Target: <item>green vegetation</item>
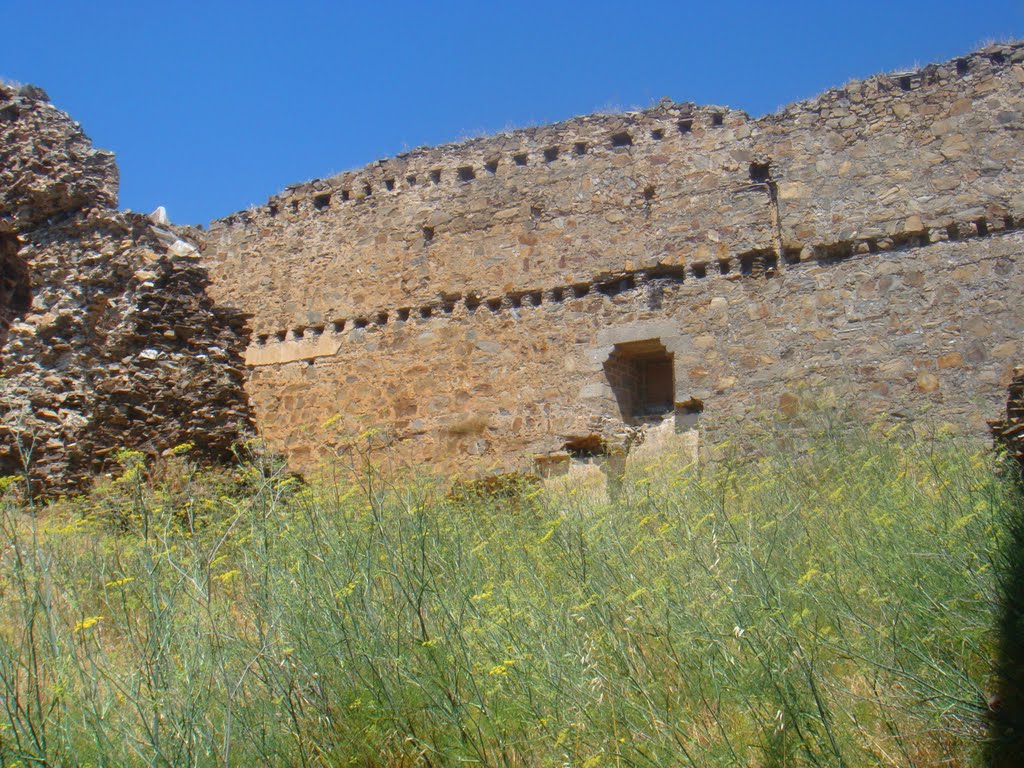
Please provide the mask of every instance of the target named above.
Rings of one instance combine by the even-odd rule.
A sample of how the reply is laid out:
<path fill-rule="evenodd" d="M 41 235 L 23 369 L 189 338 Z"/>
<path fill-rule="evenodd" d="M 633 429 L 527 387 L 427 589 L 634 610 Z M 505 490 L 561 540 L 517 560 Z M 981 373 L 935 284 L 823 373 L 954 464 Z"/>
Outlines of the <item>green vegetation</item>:
<path fill-rule="evenodd" d="M 372 472 L 357 481 L 303 488 L 254 464 L 227 478 L 192 472 L 180 457 L 147 479 L 137 457 L 125 455 L 126 472 L 87 498 L 31 513 L 12 501 L 18 481 L 10 479 L 0 530 L 0 766 L 60 765 L 675 766 L 874 766 L 971 765 L 979 762 L 997 621 L 994 570 L 1003 525 L 1017 498 L 982 445 L 825 429 L 813 437 L 776 444 L 770 456 L 695 470 L 670 455 L 626 478 L 614 503 L 581 489 L 557 492 L 524 487 L 501 496 L 452 495 L 436 481 L 387 482 Z"/>

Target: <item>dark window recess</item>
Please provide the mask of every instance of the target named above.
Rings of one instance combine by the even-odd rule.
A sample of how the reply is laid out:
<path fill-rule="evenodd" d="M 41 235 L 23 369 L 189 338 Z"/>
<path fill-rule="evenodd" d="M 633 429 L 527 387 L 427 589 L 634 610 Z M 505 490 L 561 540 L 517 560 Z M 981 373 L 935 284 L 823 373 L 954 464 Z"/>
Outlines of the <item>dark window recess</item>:
<path fill-rule="evenodd" d="M 699 264 L 694 264 L 691 268 L 692 273 L 695 278 L 702 279 L 707 276 L 706 268 L 706 264 L 702 263 L 697 263 Z"/>
<path fill-rule="evenodd" d="M 721 275 L 728 275 L 731 270 L 731 264 L 729 259 L 721 259 L 718 263 L 719 267 L 719 271 Z"/>
<path fill-rule="evenodd" d="M 983 218 L 974 221 L 978 236 L 984 236 L 988 235 L 989 231 L 987 220 Z"/>
<path fill-rule="evenodd" d="M 792 265 L 800 264 L 801 249 L 793 247 L 784 248 L 784 258 L 786 263 Z"/>
<path fill-rule="evenodd" d="M 677 125 L 680 133 L 685 134 L 692 132 L 693 124 L 693 120 L 690 118 L 686 118 L 678 121 Z"/>
<path fill-rule="evenodd" d="M 513 156 L 514 163 L 518 166 L 526 166 L 528 163 L 528 157 L 526 153 L 521 153 Z"/>
<path fill-rule="evenodd" d="M 441 304 L 441 308 L 444 314 L 449 315 L 453 313 L 455 304 L 452 300 L 446 300 Z"/>
<path fill-rule="evenodd" d="M 472 167 L 468 166 L 465 166 L 458 168 L 458 174 L 460 181 L 467 182 L 475 179 L 476 177 L 475 173 Z"/>
<path fill-rule="evenodd" d="M 990 60 L 993 64 L 997 66 L 1001 66 L 1006 63 L 1006 59 L 1005 55 L 1001 52 L 997 52 L 990 55 Z"/>
<path fill-rule="evenodd" d="M 408 175 L 406 178 L 406 182 L 409 187 L 413 187 L 417 185 L 417 177 L 414 175 Z"/>
<path fill-rule="evenodd" d="M 395 181 L 392 177 L 384 180 L 385 187 L 389 191 L 394 191 L 395 187 Z"/>
<path fill-rule="evenodd" d="M 508 299 L 511 307 L 515 309 L 518 309 L 522 307 L 522 295 L 509 295 Z"/>
<path fill-rule="evenodd" d="M 420 307 L 419 313 L 421 318 L 428 319 L 432 317 L 433 311 L 432 307 L 428 306 Z"/>
<path fill-rule="evenodd" d="M 351 197 L 351 193 L 350 190 L 342 190 L 341 193 L 341 199 L 344 201 L 349 201 Z"/>
<path fill-rule="evenodd" d="M 387 325 L 389 318 L 389 314 L 386 312 L 381 312 L 376 315 L 375 320 L 375 324 L 380 326 Z"/>
<path fill-rule="evenodd" d="M 539 307 L 542 303 L 542 292 L 537 291 L 536 292 L 532 292 L 526 296 L 532 306 Z"/>
<path fill-rule="evenodd" d="M 346 326 L 346 322 L 344 319 L 340 319 L 333 322 L 332 324 L 333 328 L 332 329 L 334 333 L 340 333 L 344 330 Z"/>
<path fill-rule="evenodd" d="M 488 299 L 485 303 L 488 309 L 493 313 L 497 313 L 500 311 L 502 304 L 502 300 L 497 298 L 491 298 L 493 299 Z"/>
<path fill-rule="evenodd" d="M 722 113 L 716 113 L 711 113 L 711 125 L 717 127 L 722 126 L 724 122 L 724 117 Z"/>
<path fill-rule="evenodd" d="M 369 322 L 366 318 L 356 318 L 354 321 L 354 327 L 357 329 L 363 329 L 368 326 Z"/>
<path fill-rule="evenodd" d="M 310 329 L 312 331 L 313 335 L 318 337 L 323 335 L 325 330 L 325 326 L 315 326 Z"/>
<path fill-rule="evenodd" d="M 573 297 L 577 299 L 584 298 L 589 294 L 590 290 L 590 284 L 577 284 L 572 287 Z"/>
<path fill-rule="evenodd" d="M 912 88 L 912 78 L 909 76 L 901 76 L 898 81 L 900 86 L 902 90 L 906 91 L 910 91 Z"/>
<path fill-rule="evenodd" d="M 441 180 L 442 174 L 441 170 L 430 170 L 429 175 L 430 179 L 433 184 L 439 184 Z"/>
<path fill-rule="evenodd" d="M 408 321 L 410 316 L 411 312 L 410 308 L 399 308 L 397 311 L 397 319 L 403 322 Z"/>
<path fill-rule="evenodd" d="M 621 132 L 613 135 L 611 138 L 611 143 L 613 147 L 618 148 L 631 146 L 633 143 L 631 135 L 627 132 Z"/>
<path fill-rule="evenodd" d="M 968 60 L 964 59 L 958 59 L 956 62 L 956 71 L 959 76 L 964 76 L 968 74 L 969 70 L 969 64 Z"/>
<path fill-rule="evenodd" d="M 749 176 L 751 180 L 756 183 L 765 183 L 771 180 L 771 167 L 769 162 L 752 162 L 749 167 Z"/>
<path fill-rule="evenodd" d="M 555 288 L 550 291 L 550 298 L 551 302 L 556 303 L 560 303 L 564 301 L 565 294 L 563 288 Z"/>
<path fill-rule="evenodd" d="M 369 183 L 365 183 L 363 187 L 364 194 L 365 198 L 371 196 L 373 191 L 371 186 Z"/>
<path fill-rule="evenodd" d="M 559 152 L 558 147 L 551 147 L 544 150 L 544 158 L 545 162 L 550 163 L 554 161 L 558 158 Z"/>
<path fill-rule="evenodd" d="M 277 216 L 279 212 L 279 207 L 275 204 L 269 204 L 268 207 L 268 212 L 271 217 Z"/>
<path fill-rule="evenodd" d="M 290 204 L 293 212 L 298 212 L 300 208 L 300 202 L 297 200 L 292 200 Z"/>
<path fill-rule="evenodd" d="M 276 332 L 276 339 L 280 342 L 284 342 L 287 338 L 287 331 L 283 330 Z"/>
<path fill-rule="evenodd" d="M 266 345 L 269 339 L 269 334 L 261 334 L 257 336 L 257 343 L 260 347 Z"/>
<path fill-rule="evenodd" d="M 579 156 L 587 154 L 588 146 L 586 142 L 580 141 L 574 143 L 574 153 Z"/>
<path fill-rule="evenodd" d="M 422 228 L 423 239 L 424 243 L 430 243 L 434 238 L 435 232 L 433 227 L 426 226 Z"/>
<path fill-rule="evenodd" d="M 660 128 L 651 130 L 651 138 L 654 140 L 659 141 L 664 138 L 664 130 Z"/>
<path fill-rule="evenodd" d="M 480 298 L 475 295 L 468 295 L 465 299 L 465 305 L 468 311 L 472 313 L 478 309 L 482 302 Z"/>
<path fill-rule="evenodd" d="M 531 206 L 530 211 L 531 218 L 535 220 L 540 218 L 543 213 L 543 208 L 536 206 Z"/>
<path fill-rule="evenodd" d="M 498 159 L 491 159 L 485 163 L 485 170 L 490 173 L 493 174 L 497 172 L 499 162 Z"/>
<path fill-rule="evenodd" d="M 317 210 L 322 210 L 330 207 L 331 197 L 329 193 L 315 196 L 313 199 L 314 205 Z"/>
<path fill-rule="evenodd" d="M 624 421 L 636 423 L 644 421 L 652 417 L 661 417 L 674 411 L 675 390 L 673 358 L 658 338 L 618 344 L 604 364 L 604 369 Z"/>
<path fill-rule="evenodd" d="M 648 201 L 652 200 L 655 196 L 655 185 L 648 185 L 644 188 L 643 193 L 644 199 Z"/>

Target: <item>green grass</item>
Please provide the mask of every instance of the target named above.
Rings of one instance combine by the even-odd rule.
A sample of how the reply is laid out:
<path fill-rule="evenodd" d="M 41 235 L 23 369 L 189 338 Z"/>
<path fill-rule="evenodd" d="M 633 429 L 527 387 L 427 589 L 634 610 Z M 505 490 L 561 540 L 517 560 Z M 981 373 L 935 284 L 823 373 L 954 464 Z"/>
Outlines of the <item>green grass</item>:
<path fill-rule="evenodd" d="M 150 482 L 129 455 L 125 475 L 89 497 L 30 514 L 9 499 L 0 514 L 0 765 L 37 765 L 682 766 L 906 766 L 979 764 L 997 621 L 994 570 L 1001 534 L 1017 500 L 982 445 L 824 430 L 813 438 L 777 443 L 763 458 L 693 469 L 669 455 L 627 477 L 614 503 L 581 490 L 556 492 L 527 488 L 512 497 L 453 497 L 436 481 L 390 481 L 370 473 L 358 481 L 305 488 L 251 465 L 231 479 L 193 473 L 181 462 Z"/>

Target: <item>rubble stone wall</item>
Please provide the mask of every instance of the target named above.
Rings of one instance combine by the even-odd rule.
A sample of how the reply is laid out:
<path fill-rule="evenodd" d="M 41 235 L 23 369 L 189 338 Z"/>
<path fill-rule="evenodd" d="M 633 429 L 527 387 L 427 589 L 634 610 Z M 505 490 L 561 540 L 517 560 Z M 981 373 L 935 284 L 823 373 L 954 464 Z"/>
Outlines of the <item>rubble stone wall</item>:
<path fill-rule="evenodd" d="M 1018 306 L 1024 178 L 1024 46 L 993 46 L 955 61 L 853 83 L 758 120 L 729 109 L 665 102 L 639 113 L 594 116 L 411 153 L 291 188 L 266 204 L 212 224 L 205 254 L 216 299 L 253 315 L 249 387 L 265 437 L 301 468 L 323 453 L 341 419 L 348 430 L 380 425 L 399 453 L 451 467 L 510 468 L 596 434 L 611 435 L 639 420 L 622 409 L 605 366 L 616 345 L 658 340 L 671 361 L 677 402 L 702 405 L 701 426 L 711 433 L 766 409 L 794 410 L 806 385 L 839 384 L 863 399 L 868 411 L 924 414 L 980 434 L 1001 400 L 1019 349 L 1024 311 Z"/>
<path fill-rule="evenodd" d="M 94 475 L 113 466 L 119 449 L 135 449 L 154 455 L 188 442 L 194 444 L 193 456 L 204 462 L 229 458 L 234 443 L 252 434 L 252 416 L 244 390 L 243 351 L 249 335 L 242 312 L 217 306 L 206 291 L 210 281 L 195 246 L 183 238 L 196 239 L 196 233 L 170 227 L 143 215 L 116 212 L 117 170 L 111 154 L 93 149 L 77 125 L 50 104 L 39 88 L 0 86 L 0 307 L 0 475 L 28 476 L 34 493 L 52 495 L 84 489 Z"/>

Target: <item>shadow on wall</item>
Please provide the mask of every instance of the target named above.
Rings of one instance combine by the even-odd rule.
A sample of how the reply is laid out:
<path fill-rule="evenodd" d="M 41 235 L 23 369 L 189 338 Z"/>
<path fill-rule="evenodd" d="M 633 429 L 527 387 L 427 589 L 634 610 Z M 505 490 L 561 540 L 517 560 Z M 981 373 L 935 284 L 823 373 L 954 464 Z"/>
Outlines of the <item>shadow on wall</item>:
<path fill-rule="evenodd" d="M 23 314 L 30 308 L 32 299 L 31 292 L 30 272 L 27 264 L 19 255 L 19 241 L 16 235 L 0 232 L 0 351 L 5 346 L 8 330 L 12 322 Z"/>
<path fill-rule="evenodd" d="M 1016 368 L 1010 390 L 1005 419 L 989 422 L 996 442 L 1004 447 L 1013 461 L 1018 483 L 1018 506 L 1016 516 L 1008 522 L 1000 569 L 1000 622 L 998 628 L 998 657 L 996 669 L 996 691 L 989 700 L 990 734 L 985 764 L 991 768 L 1008 768 L 1021 765 L 1024 760 L 1024 368 Z"/>

